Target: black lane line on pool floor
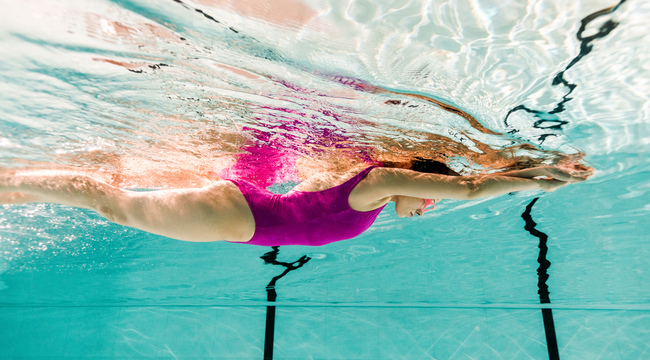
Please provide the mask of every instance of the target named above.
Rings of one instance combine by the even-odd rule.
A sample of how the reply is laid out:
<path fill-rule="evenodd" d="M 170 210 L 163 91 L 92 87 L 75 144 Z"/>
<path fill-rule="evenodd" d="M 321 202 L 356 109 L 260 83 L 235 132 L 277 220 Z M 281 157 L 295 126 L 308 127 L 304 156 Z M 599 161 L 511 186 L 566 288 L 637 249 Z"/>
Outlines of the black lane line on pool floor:
<path fill-rule="evenodd" d="M 606 36 L 620 24 L 610 19 L 604 22 L 600 27 L 596 33 L 585 37 L 584 33 L 589 23 L 602 16 L 610 14 L 617 10 L 626 0 L 620 0 L 618 4 L 595 12 L 587 16 L 581 20 L 581 25 L 576 34 L 576 38 L 580 43 L 580 49 L 578 55 L 575 56 L 564 69 L 556 74 L 551 83 L 552 86 L 563 85 L 569 90 L 556 105 L 553 109 L 549 111 L 532 109 L 522 104 L 511 109 L 504 118 L 504 123 L 506 127 L 511 129 L 508 133 L 513 134 L 520 131 L 517 129 L 512 129 L 507 120 L 513 113 L 521 110 L 533 115 L 536 120 L 533 124 L 533 128 L 542 129 L 561 130 L 563 126 L 569 122 L 562 119 L 557 115 L 565 110 L 565 104 L 574 98 L 569 97 L 578 85 L 574 83 L 571 83 L 564 78 L 564 73 L 581 60 L 593 50 L 593 41 Z M 538 139 L 542 144 L 547 137 L 558 135 L 551 133 L 546 133 L 539 136 Z"/>
<path fill-rule="evenodd" d="M 264 254 L 261 258 L 265 264 L 279 265 L 285 267 L 283 273 L 273 278 L 266 287 L 268 302 L 275 302 L 277 298 L 277 294 L 275 290 L 275 285 L 278 280 L 286 275 L 291 271 L 295 270 L 301 267 L 311 259 L 309 256 L 304 255 L 299 259 L 291 263 L 277 261 L 277 256 L 279 253 L 279 247 L 272 247 L 273 250 Z M 267 306 L 265 331 L 264 354 L 263 360 L 272 360 L 273 358 L 274 335 L 275 323 L 275 306 Z"/>
<path fill-rule="evenodd" d="M 538 201 L 539 196 L 530 202 L 521 216 L 525 220 L 525 225 L 524 229 L 539 239 L 539 247 L 540 251 L 537 259 L 539 266 L 537 270 L 538 276 L 538 292 L 541 304 L 551 304 L 548 287 L 546 283 L 549 277 L 547 270 L 551 264 L 547 259 L 548 248 L 547 244 L 548 236 L 535 228 L 537 224 L 533 220 L 531 214 L 532 207 Z M 557 341 L 552 312 L 550 308 L 542 309 L 542 314 L 549 358 L 551 360 L 560 360 Z"/>

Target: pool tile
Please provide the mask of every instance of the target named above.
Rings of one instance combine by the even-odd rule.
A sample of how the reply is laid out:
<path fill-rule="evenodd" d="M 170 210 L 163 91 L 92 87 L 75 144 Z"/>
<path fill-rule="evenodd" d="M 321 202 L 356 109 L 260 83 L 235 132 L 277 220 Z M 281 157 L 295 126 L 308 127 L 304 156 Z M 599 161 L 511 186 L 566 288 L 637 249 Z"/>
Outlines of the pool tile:
<path fill-rule="evenodd" d="M 4 345 L 0 351 L 0 356 L 63 356 L 70 319 L 70 312 L 68 308 L 36 307 L 8 307 L 1 310 L 3 332 L 1 337 L 0 344 Z"/>
<path fill-rule="evenodd" d="M 616 327 L 616 333 L 611 335 L 618 343 L 618 347 L 621 359 L 628 360 L 643 360 L 650 359 L 650 311 L 621 311 L 613 314 L 613 322 Z"/>
<path fill-rule="evenodd" d="M 210 357 L 214 355 L 213 350 L 213 345 L 215 336 L 216 320 L 217 314 L 214 308 L 182 308 L 178 309 L 174 308 L 168 310 L 166 329 L 164 339 L 164 345 L 173 356 L 178 357 Z"/>
<path fill-rule="evenodd" d="M 396 308 L 394 309 L 383 309 L 379 310 L 380 326 L 379 346 L 380 352 L 380 359 L 433 359 L 432 352 L 432 347 L 433 331 L 435 314 L 428 308 Z"/>
<path fill-rule="evenodd" d="M 486 315 L 484 309 L 435 309 L 434 316 L 434 329 L 432 341 L 432 356 L 436 359 L 451 359 L 449 360 L 478 358 L 485 359 L 492 359 L 491 355 L 492 351 L 488 344 L 488 330 L 486 322 Z"/>
<path fill-rule="evenodd" d="M 265 315 L 263 307 L 221 307 L 217 308 L 207 307 L 165 308 L 124 309 L 121 313 L 115 345 L 114 356 L 119 358 L 128 357 L 142 357 L 213 358 L 221 359 L 254 358 L 262 357 Z"/>
<path fill-rule="evenodd" d="M 213 334 L 213 353 L 215 357 L 231 359 L 235 358 L 250 359 L 259 359 L 263 358 L 264 337 L 266 313 L 266 307 L 220 307 L 214 308 L 216 312 L 216 317 L 215 326 Z"/>
<path fill-rule="evenodd" d="M 120 310 L 120 316 L 116 331 L 113 356 L 117 358 L 138 357 L 156 357 L 173 356 L 164 342 L 168 315 L 168 311 L 164 309 L 151 307 L 143 308 L 127 307 Z"/>
<path fill-rule="evenodd" d="M 581 359 L 606 360 L 628 360 L 628 358 L 621 359 L 619 345 L 614 335 L 617 331 L 617 325 L 615 321 L 617 314 L 615 311 L 595 310 L 554 310 L 553 312 L 560 356 L 562 360 Z"/>
<path fill-rule="evenodd" d="M 535 309 L 491 309 L 486 310 L 489 341 L 489 345 L 492 350 L 492 358 L 497 359 L 520 360 L 535 360 L 548 358 L 548 353 L 541 310 Z"/>
<path fill-rule="evenodd" d="M 304 308 L 286 307 L 276 313 L 276 341 L 274 353 L 280 359 L 308 358 L 339 359 L 459 359 L 480 358 L 492 359 L 491 355 L 494 351 L 490 346 L 485 311 L 481 309 L 384 308 L 340 307 Z"/>
<path fill-rule="evenodd" d="M 25 311 L 23 308 L 7 307 L 0 307 L 0 324 L 3 324 L 0 328 L 0 357 L 4 358 L 18 355 L 23 353 L 21 343 L 24 341 L 22 329 L 22 323 L 20 320 Z"/>
<path fill-rule="evenodd" d="M 377 308 L 361 308 L 311 307 L 307 308 L 295 307 L 278 308 L 276 315 L 276 324 L 274 358 L 283 359 L 303 359 L 307 358 L 322 359 L 379 359 L 379 337 L 377 321 Z"/>
<path fill-rule="evenodd" d="M 64 353 L 66 357 L 87 356 L 94 357 L 109 356 L 113 354 L 113 349 L 120 312 L 119 308 L 109 307 L 82 307 L 70 309 L 70 324 Z"/>
<path fill-rule="evenodd" d="M 276 307 L 275 335 L 274 358 L 287 359 L 307 359 L 311 357 L 318 358 L 325 358 L 326 354 L 326 340 L 322 325 L 324 321 L 325 312 L 323 308 L 299 307 Z"/>

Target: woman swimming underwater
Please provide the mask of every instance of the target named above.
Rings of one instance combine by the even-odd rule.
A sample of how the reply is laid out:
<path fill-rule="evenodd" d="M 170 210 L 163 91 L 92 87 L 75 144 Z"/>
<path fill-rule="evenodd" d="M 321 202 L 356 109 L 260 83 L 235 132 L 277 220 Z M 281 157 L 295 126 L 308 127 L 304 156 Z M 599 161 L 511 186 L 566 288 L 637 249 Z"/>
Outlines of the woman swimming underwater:
<path fill-rule="evenodd" d="M 343 173 L 335 173 L 308 179 L 284 195 L 273 194 L 246 181 L 236 179 L 217 181 L 206 187 L 138 192 L 118 188 L 84 174 L 58 170 L 0 169 L 0 204 L 47 202 L 94 210 L 112 222 L 179 240 L 200 242 L 225 241 L 267 246 L 292 245 L 307 245 L 316 246 L 356 237 L 370 227 L 378 215 L 389 202 L 395 202 L 395 210 L 398 217 L 410 217 L 423 214 L 427 208 L 444 199 L 473 200 L 517 191 L 532 190 L 552 191 L 568 184 L 585 180 L 592 174 L 592 170 L 578 165 L 573 167 L 544 166 L 484 175 L 462 176 L 420 172 L 401 168 L 372 166 Z"/>

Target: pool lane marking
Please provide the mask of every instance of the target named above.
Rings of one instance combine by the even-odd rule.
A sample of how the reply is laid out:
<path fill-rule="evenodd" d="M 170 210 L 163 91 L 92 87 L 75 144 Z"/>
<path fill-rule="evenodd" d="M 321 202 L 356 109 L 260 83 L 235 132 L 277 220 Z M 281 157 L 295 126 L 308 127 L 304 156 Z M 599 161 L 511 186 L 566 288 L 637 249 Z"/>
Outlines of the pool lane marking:
<path fill-rule="evenodd" d="M 539 239 L 539 247 L 540 251 L 537 259 L 539 266 L 537 270 L 538 276 L 538 292 L 541 304 L 551 304 L 548 287 L 546 283 L 549 277 L 547 269 L 552 265 L 547 259 L 548 248 L 547 244 L 548 236 L 544 233 L 536 229 L 536 223 L 532 220 L 531 212 L 533 205 L 538 201 L 539 197 L 535 197 L 527 206 L 521 216 L 525 222 L 524 229 Z M 558 346 L 551 307 L 541 309 L 548 352 L 549 356 L 549 360 L 560 360 Z"/>
<path fill-rule="evenodd" d="M 569 90 L 566 93 L 553 109 L 549 111 L 533 109 L 521 104 L 508 111 L 503 121 L 505 126 L 510 129 L 509 133 L 512 135 L 520 131 L 514 128 L 508 123 L 508 119 L 512 113 L 522 110 L 532 115 L 536 120 L 533 124 L 534 128 L 541 129 L 562 130 L 563 126 L 569 123 L 569 122 L 560 118 L 557 114 L 566 111 L 565 104 L 574 98 L 569 97 L 578 85 L 574 83 L 571 83 L 564 78 L 564 73 L 581 60 L 593 50 L 593 46 L 592 42 L 597 39 L 605 37 L 619 25 L 619 22 L 610 19 L 604 22 L 595 34 L 587 36 L 583 35 L 586 30 L 588 24 L 599 17 L 610 14 L 617 10 L 626 0 L 620 0 L 618 4 L 595 12 L 585 17 L 581 20 L 581 24 L 575 36 L 580 43 L 579 53 L 574 57 L 564 69 L 556 74 L 551 83 L 552 86 L 563 85 Z M 553 133 L 544 133 L 537 138 L 542 144 L 548 136 L 558 136 Z"/>
<path fill-rule="evenodd" d="M 272 251 L 266 253 L 260 257 L 267 264 L 284 266 L 285 270 L 279 275 L 273 278 L 266 287 L 268 302 L 275 302 L 277 298 L 277 293 L 275 289 L 276 282 L 290 272 L 301 267 L 311 259 L 309 256 L 304 255 L 299 259 L 291 263 L 277 261 L 277 256 L 279 253 L 279 246 L 272 247 Z M 274 332 L 275 328 L 275 314 L 276 307 L 272 305 L 267 306 L 265 331 L 264 354 L 263 360 L 272 360 L 273 358 Z"/>

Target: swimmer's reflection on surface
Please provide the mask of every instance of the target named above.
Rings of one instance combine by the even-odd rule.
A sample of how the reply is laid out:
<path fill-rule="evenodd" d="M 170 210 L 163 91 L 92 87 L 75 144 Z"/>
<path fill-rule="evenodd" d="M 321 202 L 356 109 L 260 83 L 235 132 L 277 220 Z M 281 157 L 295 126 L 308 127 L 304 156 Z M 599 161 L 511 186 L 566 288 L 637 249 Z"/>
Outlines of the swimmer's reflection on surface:
<path fill-rule="evenodd" d="M 533 190 L 553 191 L 560 187 L 585 180 L 593 173 L 593 169 L 576 164 L 561 166 L 541 166 L 484 175 L 460 176 L 441 163 L 427 169 L 417 166 L 419 162 L 413 162 L 411 167 L 417 170 L 386 166 L 374 166 L 337 173 L 325 173 L 302 182 L 285 195 L 274 194 L 241 179 L 219 180 L 205 187 L 139 192 L 120 189 L 86 174 L 60 170 L 0 169 L 0 204 L 11 204 L 47 202 L 94 210 L 112 222 L 179 240 L 199 242 L 224 241 L 267 246 L 294 245 L 308 245 L 315 246 L 356 237 L 369 228 L 386 204 L 394 202 L 397 216 L 402 218 L 422 215 L 429 205 L 445 199 L 472 200 L 518 191 Z"/>

